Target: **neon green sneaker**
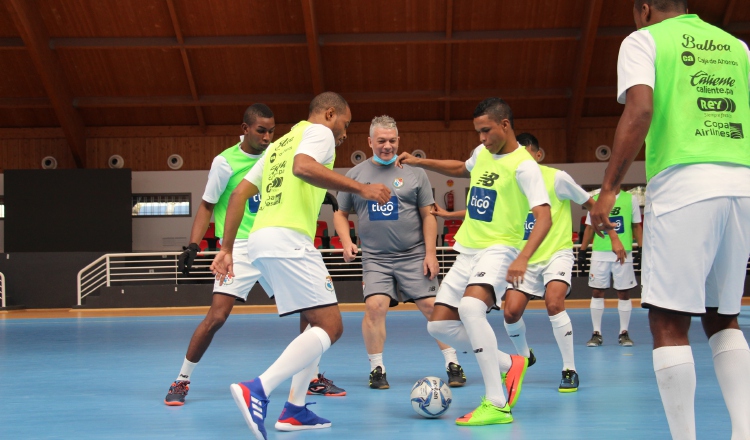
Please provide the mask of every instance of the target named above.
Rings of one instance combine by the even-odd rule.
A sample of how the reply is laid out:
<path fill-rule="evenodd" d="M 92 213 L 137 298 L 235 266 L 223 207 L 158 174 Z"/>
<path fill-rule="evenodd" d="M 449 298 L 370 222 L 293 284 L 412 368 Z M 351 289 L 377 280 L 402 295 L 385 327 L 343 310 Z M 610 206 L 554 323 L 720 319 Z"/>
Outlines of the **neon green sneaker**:
<path fill-rule="evenodd" d="M 478 426 L 496 424 L 504 424 L 511 423 L 513 420 L 510 407 L 508 404 L 501 408 L 496 406 L 484 397 L 482 397 L 482 402 L 475 410 L 470 413 L 456 419 L 456 424 L 463 426 Z"/>

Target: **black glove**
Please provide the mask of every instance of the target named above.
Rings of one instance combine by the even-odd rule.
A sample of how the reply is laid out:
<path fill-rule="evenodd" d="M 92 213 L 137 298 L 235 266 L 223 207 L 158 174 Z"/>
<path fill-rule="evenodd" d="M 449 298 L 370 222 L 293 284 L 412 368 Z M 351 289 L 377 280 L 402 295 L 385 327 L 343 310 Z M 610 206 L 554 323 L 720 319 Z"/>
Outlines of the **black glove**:
<path fill-rule="evenodd" d="M 183 250 L 184 252 L 179 255 L 178 260 L 178 271 L 182 272 L 184 275 L 188 275 L 191 269 L 197 254 L 200 250 L 198 244 L 194 243 L 190 243 L 187 247 L 183 246 Z"/>
<path fill-rule="evenodd" d="M 587 251 L 579 249 L 578 251 L 577 260 L 577 264 L 578 268 L 581 273 L 585 273 L 587 270 L 588 263 L 587 258 Z"/>
<path fill-rule="evenodd" d="M 338 203 L 336 197 L 331 194 L 332 193 L 326 192 L 324 199 L 322 203 L 323 205 L 327 204 L 332 206 L 332 210 L 335 211 L 333 212 L 338 211 Z"/>

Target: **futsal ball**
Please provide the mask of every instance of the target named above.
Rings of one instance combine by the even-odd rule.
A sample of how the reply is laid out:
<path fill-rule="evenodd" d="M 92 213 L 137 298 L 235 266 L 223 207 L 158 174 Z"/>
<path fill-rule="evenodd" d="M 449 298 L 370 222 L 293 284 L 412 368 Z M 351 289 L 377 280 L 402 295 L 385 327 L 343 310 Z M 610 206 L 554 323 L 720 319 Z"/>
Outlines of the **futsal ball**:
<path fill-rule="evenodd" d="M 452 401 L 452 394 L 450 389 L 447 384 L 437 377 L 429 376 L 416 382 L 411 391 L 411 401 L 412 407 L 417 414 L 427 418 L 434 418 L 439 417 L 447 411 Z"/>

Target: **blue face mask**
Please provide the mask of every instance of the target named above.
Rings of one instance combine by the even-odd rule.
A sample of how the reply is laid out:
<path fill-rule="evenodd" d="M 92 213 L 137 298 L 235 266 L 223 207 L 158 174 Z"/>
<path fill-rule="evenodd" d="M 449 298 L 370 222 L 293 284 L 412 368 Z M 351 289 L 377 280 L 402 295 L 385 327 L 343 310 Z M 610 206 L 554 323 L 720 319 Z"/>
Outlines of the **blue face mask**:
<path fill-rule="evenodd" d="M 398 156 L 394 155 L 390 160 L 386 161 L 380 159 L 377 155 L 373 155 L 373 160 L 377 163 L 383 165 L 388 165 L 393 164 L 396 160 Z"/>

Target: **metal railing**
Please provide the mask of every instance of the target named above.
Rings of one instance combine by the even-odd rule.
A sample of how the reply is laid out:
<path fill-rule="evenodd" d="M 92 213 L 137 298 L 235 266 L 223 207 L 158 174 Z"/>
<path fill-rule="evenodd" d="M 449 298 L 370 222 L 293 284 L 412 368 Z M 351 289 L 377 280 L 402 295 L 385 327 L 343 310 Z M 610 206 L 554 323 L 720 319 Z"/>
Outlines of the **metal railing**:
<path fill-rule="evenodd" d="M 0 307 L 6 307 L 6 293 L 5 278 L 4 274 L 0 272 Z"/>
<path fill-rule="evenodd" d="M 77 281 L 78 305 L 82 305 L 82 300 L 102 287 L 137 285 L 147 285 L 213 283 L 214 277 L 208 268 L 218 251 L 206 251 L 198 254 L 194 262 L 190 275 L 186 276 L 179 272 L 177 262 L 180 252 L 129 253 L 107 254 L 99 258 L 79 271 Z M 324 262 L 333 280 L 356 279 L 362 277 L 361 252 L 353 262 L 345 262 L 342 257 L 343 249 L 320 249 Z M 441 275 L 445 275 L 454 263 L 458 254 L 450 247 L 437 247 L 437 254 Z M 576 262 L 572 270 L 573 276 L 582 276 Z M 0 278 L 3 282 L 2 287 L 2 301 L 5 306 L 5 297 L 4 278 Z M 575 245 L 575 253 L 579 246 Z"/>

